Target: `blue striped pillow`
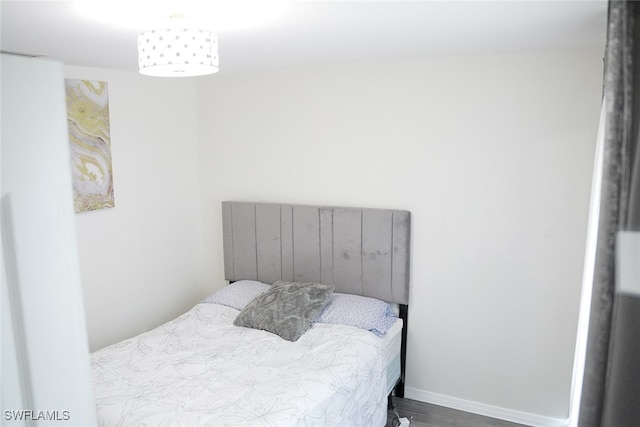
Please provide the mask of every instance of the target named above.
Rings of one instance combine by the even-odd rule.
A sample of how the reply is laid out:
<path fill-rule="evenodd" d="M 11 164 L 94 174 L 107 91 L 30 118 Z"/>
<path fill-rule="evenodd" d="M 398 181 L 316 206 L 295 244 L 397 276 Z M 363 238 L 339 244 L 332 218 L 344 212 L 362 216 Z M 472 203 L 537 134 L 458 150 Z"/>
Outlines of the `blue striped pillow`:
<path fill-rule="evenodd" d="M 390 304 L 386 302 L 373 298 L 341 293 L 333 293 L 328 303 L 321 313 L 316 322 L 319 323 L 338 324 L 356 327 L 362 329 L 368 330 L 379 336 L 384 335 L 397 319 Z"/>

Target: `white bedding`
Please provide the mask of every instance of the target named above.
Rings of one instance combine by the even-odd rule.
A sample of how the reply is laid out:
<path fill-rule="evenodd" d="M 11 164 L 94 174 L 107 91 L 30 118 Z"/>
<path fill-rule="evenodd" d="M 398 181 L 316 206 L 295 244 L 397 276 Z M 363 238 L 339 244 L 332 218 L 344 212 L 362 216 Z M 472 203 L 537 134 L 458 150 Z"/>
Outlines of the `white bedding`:
<path fill-rule="evenodd" d="M 290 342 L 268 332 L 233 326 L 232 322 L 239 311 L 219 304 L 199 304 L 182 316 L 149 332 L 95 352 L 91 356 L 97 414 L 100 426 L 247 426 L 333 426 L 368 427 L 385 425 L 387 377 L 385 370 L 384 340 L 367 331 L 340 325 L 316 324 L 296 342 Z"/>

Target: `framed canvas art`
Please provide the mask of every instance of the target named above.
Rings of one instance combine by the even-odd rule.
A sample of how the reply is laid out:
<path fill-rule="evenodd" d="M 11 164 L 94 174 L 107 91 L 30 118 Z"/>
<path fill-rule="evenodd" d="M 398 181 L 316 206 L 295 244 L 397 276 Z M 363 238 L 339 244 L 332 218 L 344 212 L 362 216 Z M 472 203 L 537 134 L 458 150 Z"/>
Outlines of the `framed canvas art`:
<path fill-rule="evenodd" d="M 72 174 L 75 212 L 82 212 L 115 207 L 111 153 L 108 87 L 106 82 L 67 79 L 65 82 Z"/>

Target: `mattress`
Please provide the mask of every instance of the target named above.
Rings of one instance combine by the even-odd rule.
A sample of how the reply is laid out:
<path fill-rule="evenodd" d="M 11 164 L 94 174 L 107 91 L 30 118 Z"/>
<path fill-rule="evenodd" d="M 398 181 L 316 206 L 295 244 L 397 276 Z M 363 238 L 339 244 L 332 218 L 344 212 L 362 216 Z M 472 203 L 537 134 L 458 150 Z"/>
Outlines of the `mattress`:
<path fill-rule="evenodd" d="M 387 391 L 386 395 L 389 395 L 397 383 L 400 378 L 401 372 L 401 356 L 402 328 L 403 324 L 402 319 L 398 319 L 394 324 L 381 339 L 381 345 L 385 362 L 385 366 Z"/>
<path fill-rule="evenodd" d="M 92 353 L 91 360 L 98 421 L 100 426 L 166 425 L 177 426 L 363 426 L 384 426 L 386 422 L 386 396 L 393 378 L 387 376 L 387 367 L 399 364 L 394 347 L 399 349 L 400 321 L 381 339 L 370 332 L 343 325 L 316 324 L 296 342 L 289 342 L 267 332 L 231 325 L 239 311 L 219 304 L 199 304 L 178 318 L 144 334 Z"/>

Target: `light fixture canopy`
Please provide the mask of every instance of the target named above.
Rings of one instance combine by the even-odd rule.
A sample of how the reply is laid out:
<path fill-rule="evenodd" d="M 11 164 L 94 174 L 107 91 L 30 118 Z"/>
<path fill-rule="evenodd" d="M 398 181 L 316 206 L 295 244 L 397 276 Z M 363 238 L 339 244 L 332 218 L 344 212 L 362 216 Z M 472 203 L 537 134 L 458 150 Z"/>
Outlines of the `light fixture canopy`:
<path fill-rule="evenodd" d="M 160 29 L 144 32 L 138 36 L 138 51 L 139 71 L 142 75 L 168 77 L 184 77 L 205 75 L 219 72 L 218 44 L 216 35 L 209 31 L 189 28 L 170 28 L 168 29 Z"/>

